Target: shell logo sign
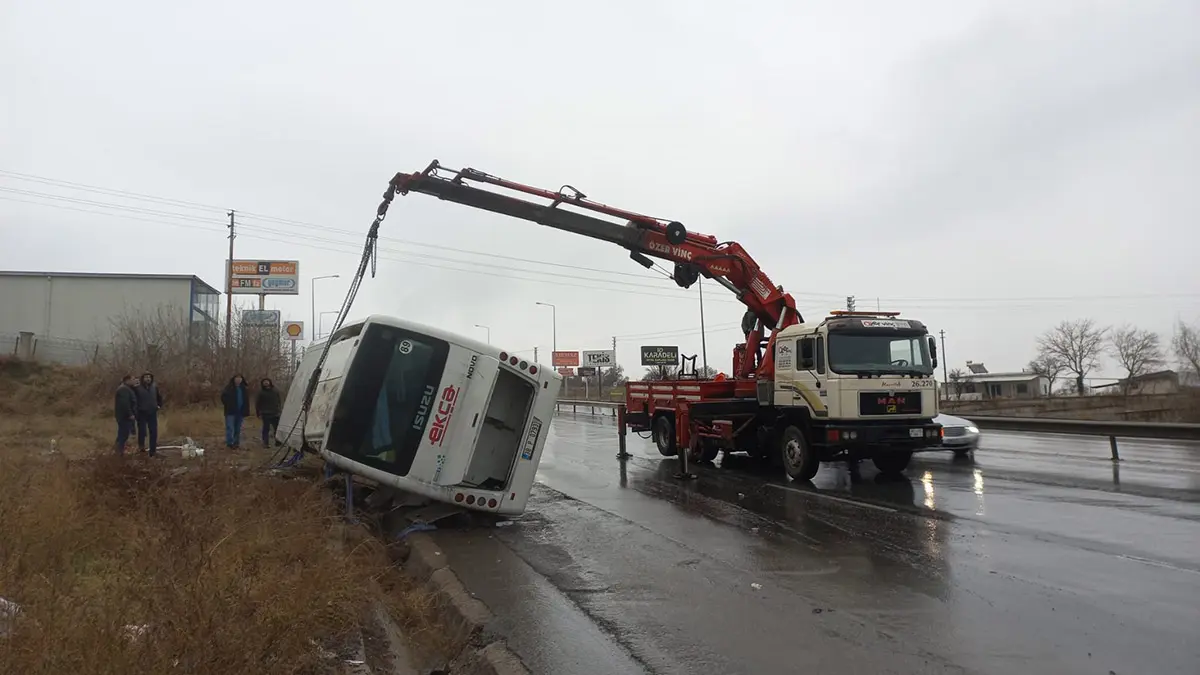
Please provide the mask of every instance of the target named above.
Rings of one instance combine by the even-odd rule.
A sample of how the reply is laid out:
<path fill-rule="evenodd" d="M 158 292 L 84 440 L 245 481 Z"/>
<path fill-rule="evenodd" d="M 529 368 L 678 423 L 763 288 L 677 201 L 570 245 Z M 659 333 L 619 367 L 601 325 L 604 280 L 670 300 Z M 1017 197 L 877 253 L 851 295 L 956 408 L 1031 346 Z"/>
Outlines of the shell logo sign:
<path fill-rule="evenodd" d="M 294 341 L 303 339 L 304 331 L 304 323 L 301 321 L 288 321 L 283 324 L 283 332 L 286 338 Z"/>

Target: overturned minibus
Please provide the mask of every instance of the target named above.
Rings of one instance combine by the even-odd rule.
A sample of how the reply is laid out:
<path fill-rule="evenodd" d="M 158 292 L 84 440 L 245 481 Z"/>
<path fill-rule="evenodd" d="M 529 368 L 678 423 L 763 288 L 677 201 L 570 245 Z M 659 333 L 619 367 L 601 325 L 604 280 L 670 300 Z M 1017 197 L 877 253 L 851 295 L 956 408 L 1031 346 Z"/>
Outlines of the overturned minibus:
<path fill-rule="evenodd" d="M 344 326 L 328 337 L 329 346 L 308 410 L 303 411 L 306 392 L 325 346 L 325 341 L 308 347 L 289 388 L 276 438 L 292 449 L 318 453 L 334 466 L 377 483 L 470 509 L 512 515 L 524 512 L 561 387 L 562 377 L 551 369 L 469 338 L 388 316 L 373 315 L 362 321 Z"/>

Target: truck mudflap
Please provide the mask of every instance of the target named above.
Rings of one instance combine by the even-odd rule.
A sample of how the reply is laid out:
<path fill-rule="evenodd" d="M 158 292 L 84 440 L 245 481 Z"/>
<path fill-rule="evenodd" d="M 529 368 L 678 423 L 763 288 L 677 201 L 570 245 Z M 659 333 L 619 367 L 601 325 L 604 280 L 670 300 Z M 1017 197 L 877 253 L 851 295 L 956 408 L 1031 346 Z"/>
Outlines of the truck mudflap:
<path fill-rule="evenodd" d="M 848 423 L 842 424 L 825 424 L 814 429 L 813 440 L 815 445 L 832 450 L 845 450 L 849 451 L 872 449 L 876 451 L 891 449 L 906 451 L 917 451 L 936 448 L 942 444 L 943 429 L 940 424 L 922 420 L 915 420 L 909 423 L 877 424 Z"/>

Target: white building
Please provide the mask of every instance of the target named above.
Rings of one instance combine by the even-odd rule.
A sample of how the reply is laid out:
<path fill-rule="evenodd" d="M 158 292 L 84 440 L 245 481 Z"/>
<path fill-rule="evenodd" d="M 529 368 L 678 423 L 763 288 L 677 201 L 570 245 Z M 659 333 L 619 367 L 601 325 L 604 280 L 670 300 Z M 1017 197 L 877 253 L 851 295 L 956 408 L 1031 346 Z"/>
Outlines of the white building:
<path fill-rule="evenodd" d="M 220 292 L 197 277 L 188 275 L 76 273 L 17 271 L 0 271 L 0 354 L 16 352 L 21 333 L 34 337 L 42 348 L 37 359 L 79 363 L 96 347 L 111 343 L 114 333 L 114 321 L 124 316 L 141 315 L 169 315 L 180 321 L 188 321 L 193 337 L 214 330 L 218 324 Z"/>

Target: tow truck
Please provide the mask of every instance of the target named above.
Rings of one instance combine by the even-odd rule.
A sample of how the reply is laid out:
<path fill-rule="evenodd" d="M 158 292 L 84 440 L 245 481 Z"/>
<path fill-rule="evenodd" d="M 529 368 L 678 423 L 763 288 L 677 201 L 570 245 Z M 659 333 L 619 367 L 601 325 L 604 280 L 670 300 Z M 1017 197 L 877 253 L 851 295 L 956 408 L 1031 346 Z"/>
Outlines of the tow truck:
<path fill-rule="evenodd" d="M 903 472 L 914 452 L 941 446 L 942 428 L 932 420 L 938 413 L 936 344 L 923 323 L 891 312 L 834 311 L 817 323 L 805 323 L 793 297 L 772 281 L 740 244 L 688 230 L 683 224 L 595 202 L 569 184 L 552 191 L 518 183 L 471 168 L 448 169 L 435 160 L 420 172 L 395 174 L 384 196 L 386 205 L 395 194 L 417 193 L 611 243 L 629 251 L 630 258 L 647 269 L 655 268 L 654 257 L 674 264 L 670 276 L 680 288 L 689 288 L 704 276 L 732 292 L 747 307 L 740 325 L 746 339 L 733 348 L 731 377 L 704 379 L 685 371 L 677 380 L 627 384 L 625 415 L 620 422 L 630 431 L 651 433 L 661 454 L 674 457 L 682 449 L 691 461 L 711 460 L 720 452 L 744 452 L 776 462 L 795 480 L 811 480 L 822 462 L 871 459 L 882 473 Z"/>

